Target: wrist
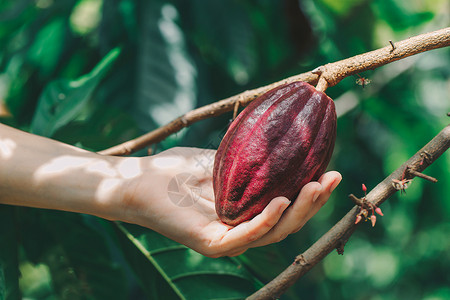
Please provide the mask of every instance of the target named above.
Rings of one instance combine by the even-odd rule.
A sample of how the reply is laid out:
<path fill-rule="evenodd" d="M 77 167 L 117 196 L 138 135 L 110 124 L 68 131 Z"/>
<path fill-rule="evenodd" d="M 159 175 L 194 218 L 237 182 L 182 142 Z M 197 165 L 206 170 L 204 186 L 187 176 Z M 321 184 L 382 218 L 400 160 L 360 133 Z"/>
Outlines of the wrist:
<path fill-rule="evenodd" d="M 140 158 L 132 157 L 118 157 L 106 156 L 106 158 L 110 163 L 114 170 L 114 174 L 104 177 L 100 183 L 99 183 L 95 193 L 95 201 L 98 213 L 95 215 L 110 220 L 115 220 L 133 223 L 135 223 L 134 218 L 140 208 L 134 200 L 134 194 L 138 187 L 140 180 L 136 180 L 142 175 L 142 170 L 140 164 Z"/>

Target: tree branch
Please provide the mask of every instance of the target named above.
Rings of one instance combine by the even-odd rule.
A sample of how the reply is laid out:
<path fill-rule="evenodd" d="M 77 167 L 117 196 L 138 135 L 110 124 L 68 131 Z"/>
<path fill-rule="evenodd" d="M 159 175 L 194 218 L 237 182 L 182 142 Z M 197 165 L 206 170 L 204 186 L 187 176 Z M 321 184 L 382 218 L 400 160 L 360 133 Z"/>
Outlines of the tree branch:
<path fill-rule="evenodd" d="M 246 299 L 276 299 L 281 295 L 293 284 L 319 262 L 335 248 L 341 251 L 343 246 L 359 224 L 355 224 L 355 219 L 359 209 L 359 206 L 354 206 L 342 219 L 309 248 L 295 259 L 293 264 L 262 288 Z M 405 172 L 406 168 L 421 172 L 434 162 L 450 147 L 450 125 L 447 125 L 444 129 L 419 151 L 412 157 L 386 178 L 366 195 L 366 200 L 374 205 L 378 206 L 386 200 L 397 191 L 392 184 L 393 180 L 411 179 L 415 176 L 410 172 Z"/>
<path fill-rule="evenodd" d="M 321 66 L 312 71 L 293 76 L 269 85 L 252 90 L 249 90 L 217 102 L 193 110 L 177 118 L 166 125 L 141 136 L 137 138 L 99 152 L 100 154 L 109 155 L 127 155 L 144 148 L 152 144 L 160 142 L 170 135 L 198 121 L 217 116 L 233 110 L 238 102 L 240 106 L 246 106 L 254 99 L 271 89 L 282 84 L 297 81 L 304 81 L 314 85 L 318 83 L 317 89 L 324 91 L 329 87 L 334 86 L 344 78 L 367 70 L 371 70 L 403 58 L 423 52 L 439 48 L 450 46 L 450 27 L 439 30 L 420 35 L 395 43 L 394 47 L 390 44 L 383 48 L 332 63 Z"/>

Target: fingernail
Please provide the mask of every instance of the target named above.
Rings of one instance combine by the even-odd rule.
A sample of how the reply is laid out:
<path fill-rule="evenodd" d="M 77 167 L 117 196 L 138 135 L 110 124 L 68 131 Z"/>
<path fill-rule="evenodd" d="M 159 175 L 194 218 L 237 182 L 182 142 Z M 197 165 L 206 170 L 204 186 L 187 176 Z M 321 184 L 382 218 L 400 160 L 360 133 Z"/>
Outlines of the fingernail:
<path fill-rule="evenodd" d="M 280 213 L 282 212 L 290 205 L 291 201 L 286 198 L 285 197 L 284 202 L 285 205 L 280 207 Z"/>
<path fill-rule="evenodd" d="M 334 191 L 337 186 L 339 185 L 340 181 L 341 180 L 335 180 L 331 186 L 330 189 L 330 193 Z"/>
<path fill-rule="evenodd" d="M 291 203 L 292 202 L 288 199 L 286 198 L 284 199 L 285 207 L 288 207 Z"/>

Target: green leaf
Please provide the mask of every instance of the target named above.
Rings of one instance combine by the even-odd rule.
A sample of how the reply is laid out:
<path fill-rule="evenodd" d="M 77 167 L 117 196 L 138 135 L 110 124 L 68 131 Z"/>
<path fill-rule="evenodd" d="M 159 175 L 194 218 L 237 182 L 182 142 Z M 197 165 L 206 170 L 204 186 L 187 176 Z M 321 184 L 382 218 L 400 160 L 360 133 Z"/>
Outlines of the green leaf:
<path fill-rule="evenodd" d="M 252 248 L 248 250 L 243 254 L 238 257 L 241 262 L 250 270 L 255 274 L 263 281 L 269 281 L 275 277 L 284 270 L 286 266 L 290 263 L 283 254 L 275 243 L 264 247 Z"/>
<path fill-rule="evenodd" d="M 24 251 L 27 258 L 32 260 L 36 264 L 43 264 L 47 266 L 50 274 L 53 288 L 57 298 L 66 299 L 126 299 L 127 288 L 124 274 L 115 261 L 111 257 L 109 245 L 101 233 L 90 220 L 94 217 L 71 213 L 63 212 L 27 209 L 21 217 L 29 216 L 29 220 L 22 221 L 22 228 L 24 241 L 36 241 L 24 243 Z M 36 242 L 41 243 L 36 246 Z M 35 248 L 40 248 L 37 252 Z"/>
<path fill-rule="evenodd" d="M 116 223 L 117 229 L 118 242 L 133 270 L 141 281 L 142 287 L 149 297 L 155 299 L 243 299 L 262 286 L 237 259 L 227 257 L 214 259 L 206 257 L 157 233 L 138 226 Z"/>
<path fill-rule="evenodd" d="M 40 67 L 43 75 L 47 76 L 53 72 L 57 65 L 63 49 L 65 32 L 65 23 L 63 18 L 56 18 L 44 26 L 39 32 L 29 50 L 28 54 L 30 61 Z"/>
<path fill-rule="evenodd" d="M 31 131 L 36 134 L 44 136 L 51 137 L 59 129 L 77 118 L 84 110 L 88 109 L 88 105 L 92 94 L 100 82 L 105 76 L 120 53 L 120 48 L 115 48 L 108 53 L 96 67 L 89 73 L 75 80 L 60 79 L 49 83 L 43 92 L 39 100 L 38 105 L 31 124 Z"/>
<path fill-rule="evenodd" d="M 17 242 L 18 240 L 16 228 L 14 225 L 16 223 L 15 216 L 15 207 L 0 206 L 0 299 L 21 299 L 21 294 L 19 288 L 18 250 L 18 246 Z"/>

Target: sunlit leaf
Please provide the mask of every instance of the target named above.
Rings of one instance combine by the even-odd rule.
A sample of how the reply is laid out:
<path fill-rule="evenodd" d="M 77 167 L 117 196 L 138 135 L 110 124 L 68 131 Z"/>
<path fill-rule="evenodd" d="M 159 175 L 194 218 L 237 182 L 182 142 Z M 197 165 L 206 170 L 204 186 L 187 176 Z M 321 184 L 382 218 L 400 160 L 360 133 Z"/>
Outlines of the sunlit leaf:
<path fill-rule="evenodd" d="M 142 3 L 145 17 L 141 20 L 137 78 L 137 98 L 133 112 L 140 127 L 145 130 L 152 129 L 156 126 L 160 126 L 194 108 L 196 99 L 196 78 L 197 72 L 186 49 L 186 43 L 184 35 L 177 23 L 180 14 L 174 6 L 163 1 L 152 1 Z"/>
<path fill-rule="evenodd" d="M 35 299 L 48 299 L 56 296 L 52 286 L 53 284 L 49 268 L 46 264 L 41 263 L 37 264 L 34 264 L 29 261 L 20 261 L 20 269 L 21 277 L 20 275 L 19 285 L 23 295 L 24 299 L 28 298 Z"/>
<path fill-rule="evenodd" d="M 75 6 L 70 17 L 70 26 L 73 32 L 81 35 L 85 35 L 93 31 L 98 25 L 100 21 L 101 17 L 102 0 L 80 0 Z"/>

